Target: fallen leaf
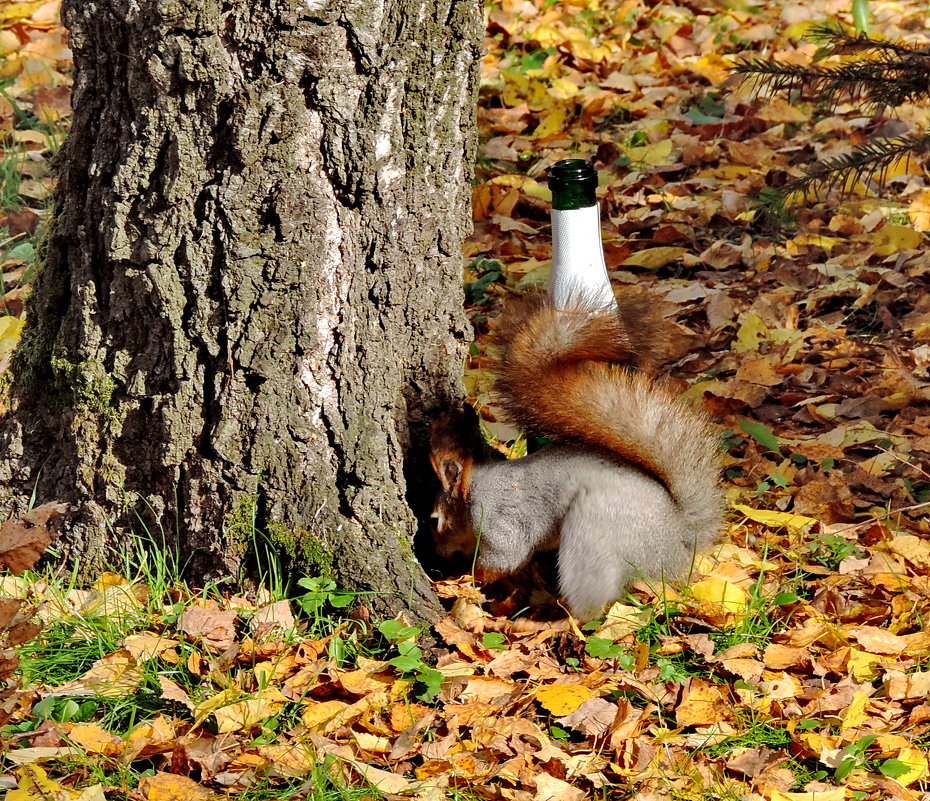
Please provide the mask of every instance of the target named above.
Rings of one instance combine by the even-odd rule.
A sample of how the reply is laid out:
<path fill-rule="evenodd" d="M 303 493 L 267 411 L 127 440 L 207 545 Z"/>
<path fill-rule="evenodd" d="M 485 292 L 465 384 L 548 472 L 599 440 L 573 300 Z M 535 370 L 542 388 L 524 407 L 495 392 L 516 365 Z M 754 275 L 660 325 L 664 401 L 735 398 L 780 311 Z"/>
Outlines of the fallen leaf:
<path fill-rule="evenodd" d="M 638 266 L 653 270 L 657 270 L 672 262 L 679 260 L 682 256 L 688 252 L 686 248 L 671 246 L 661 246 L 638 251 L 620 263 L 624 266 Z"/>
<path fill-rule="evenodd" d="M 185 609 L 178 621 L 178 630 L 194 638 L 203 642 L 204 646 L 213 651 L 225 651 L 233 645 L 236 636 L 235 625 L 237 614 L 236 610 L 228 610 L 208 609 L 197 606 L 192 606 Z"/>
<path fill-rule="evenodd" d="M 26 513 L 18 520 L 7 520 L 0 527 L 0 563 L 6 567 L 15 575 L 32 568 L 56 536 L 45 527 L 47 523 L 64 512 L 67 508 L 66 504 L 46 503 Z M 14 319 L 6 317 L 0 321 Z"/>
<path fill-rule="evenodd" d="M 139 781 L 137 792 L 146 801 L 206 801 L 213 798 L 214 794 L 195 781 L 186 776 L 173 773 L 158 772 L 151 776 L 145 776 Z"/>
<path fill-rule="evenodd" d="M 596 694 L 584 685 L 556 683 L 537 688 L 535 692 L 535 697 L 543 707 L 556 716 L 564 716 L 573 713 L 586 701 L 592 699 Z"/>

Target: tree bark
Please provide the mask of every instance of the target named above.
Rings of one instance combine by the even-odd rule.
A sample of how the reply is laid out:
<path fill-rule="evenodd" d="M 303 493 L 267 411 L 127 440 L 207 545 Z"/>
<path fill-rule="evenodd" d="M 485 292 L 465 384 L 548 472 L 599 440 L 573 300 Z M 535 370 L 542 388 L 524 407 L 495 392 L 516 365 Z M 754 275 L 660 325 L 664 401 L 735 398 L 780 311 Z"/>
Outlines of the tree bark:
<path fill-rule="evenodd" d="M 383 613 L 408 605 L 425 617 L 435 600 L 411 547 L 428 472 L 423 457 L 425 427 L 437 408 L 458 397 L 465 326 L 461 309 L 461 242 L 467 231 L 481 19 L 477 0 L 257 0 L 251 3 L 216 0 L 64 0 L 63 12 L 75 57 L 74 122 L 61 154 L 54 228 L 14 365 L 9 407 L 0 429 L 8 457 L 0 469 L 7 511 L 17 511 L 31 498 L 71 503 L 64 548 L 89 573 L 98 572 L 144 523 L 151 538 L 175 549 L 195 579 L 239 576 L 256 535 L 354 589 L 374 591 L 370 602 Z"/>

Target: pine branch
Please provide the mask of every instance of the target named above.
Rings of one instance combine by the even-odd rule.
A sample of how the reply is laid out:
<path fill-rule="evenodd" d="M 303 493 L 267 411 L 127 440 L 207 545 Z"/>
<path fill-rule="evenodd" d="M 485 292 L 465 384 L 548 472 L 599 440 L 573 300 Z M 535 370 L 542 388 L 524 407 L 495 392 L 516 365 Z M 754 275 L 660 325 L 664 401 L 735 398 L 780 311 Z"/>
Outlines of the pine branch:
<path fill-rule="evenodd" d="M 885 173 L 897 160 L 911 155 L 924 156 L 930 153 L 930 132 L 889 139 L 879 139 L 867 142 L 846 154 L 817 162 L 809 168 L 806 175 L 785 185 L 780 192 L 786 199 L 790 194 L 799 193 L 806 198 L 815 193 L 827 194 L 839 185 L 845 187 L 863 180 L 870 182 L 877 177 L 879 183 L 883 182 Z"/>
<path fill-rule="evenodd" d="M 765 61 L 758 59 L 742 61 L 733 68 L 734 72 L 745 76 L 755 83 L 755 93 L 800 90 L 808 89 L 822 103 L 833 109 L 843 98 L 878 109 L 899 106 L 905 103 L 930 99 L 930 55 L 910 53 L 906 57 L 857 61 L 834 67 L 807 66 Z"/>
<path fill-rule="evenodd" d="M 887 40 L 877 40 L 865 34 L 852 34 L 837 21 L 812 25 L 804 37 L 820 45 L 827 55 L 873 54 L 881 58 L 889 55 L 905 58 L 912 56 L 930 56 L 930 48 L 914 47 Z M 823 57 L 815 57 L 815 61 Z"/>

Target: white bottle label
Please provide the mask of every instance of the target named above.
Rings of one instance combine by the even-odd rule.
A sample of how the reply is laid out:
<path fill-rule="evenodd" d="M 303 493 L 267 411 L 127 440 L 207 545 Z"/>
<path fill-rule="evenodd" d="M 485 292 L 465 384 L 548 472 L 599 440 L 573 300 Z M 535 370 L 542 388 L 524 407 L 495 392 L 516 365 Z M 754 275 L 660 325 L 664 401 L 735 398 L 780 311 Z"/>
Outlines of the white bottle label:
<path fill-rule="evenodd" d="M 610 284 L 604 260 L 600 228 L 600 212 L 598 204 L 590 207 L 568 210 L 551 210 L 553 253 L 549 291 L 554 305 L 559 308 L 581 305 L 599 307 L 615 305 L 615 299 Z"/>

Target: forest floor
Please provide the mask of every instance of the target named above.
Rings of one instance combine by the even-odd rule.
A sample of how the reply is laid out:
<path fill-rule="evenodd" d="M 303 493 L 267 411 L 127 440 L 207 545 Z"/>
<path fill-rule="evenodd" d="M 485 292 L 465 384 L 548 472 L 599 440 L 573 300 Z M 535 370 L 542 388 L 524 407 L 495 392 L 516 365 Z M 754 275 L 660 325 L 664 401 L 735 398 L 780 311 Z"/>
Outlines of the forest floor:
<path fill-rule="evenodd" d="M 182 585 L 171 564 L 134 556 L 86 589 L 27 569 L 43 546 L 50 507 L 0 529 L 10 573 L 0 578 L 1 787 L 8 801 L 217 798 L 491 798 L 551 801 L 603 798 L 828 801 L 930 798 L 930 525 L 926 514 L 930 500 L 930 199 L 925 156 L 899 160 L 884 171 L 882 186 L 864 176 L 841 194 L 823 188 L 773 217 L 762 213 L 766 192 L 802 175 L 805 162 L 840 155 L 876 135 L 896 136 L 930 129 L 928 108 L 906 104 L 882 116 L 842 100 L 830 109 L 800 94 L 755 95 L 728 72 L 740 57 L 764 56 L 807 65 L 819 48 L 804 38 L 811 20 L 848 19 L 847 0 L 791 1 L 504 0 L 489 6 L 479 117 L 480 137 L 466 293 L 477 337 L 465 380 L 495 444 L 512 452 L 512 434 L 487 405 L 484 336 L 509 294 L 545 282 L 550 254 L 545 170 L 558 159 L 582 155 L 598 165 L 606 258 L 615 287 L 648 285 L 676 325 L 673 379 L 723 424 L 730 517 L 722 545 L 699 557 L 691 583 L 662 591 L 641 583 L 594 628 L 520 634 L 501 623 L 524 603 L 512 584 L 480 590 L 468 578 L 436 583 L 450 613 L 435 628 L 446 653 L 433 663 L 416 646 L 417 630 L 394 620 L 375 628 L 341 614 L 356 602 L 324 580 L 306 579 L 289 595 L 269 564 L 266 595 L 248 600 Z M 0 4 L 0 311 L 0 371 L 19 338 L 24 303 L 49 221 L 54 157 L 68 128 L 70 56 L 55 1 Z M 930 46 L 930 15 L 923 1 L 872 2 L 872 33 L 902 42 Z"/>

